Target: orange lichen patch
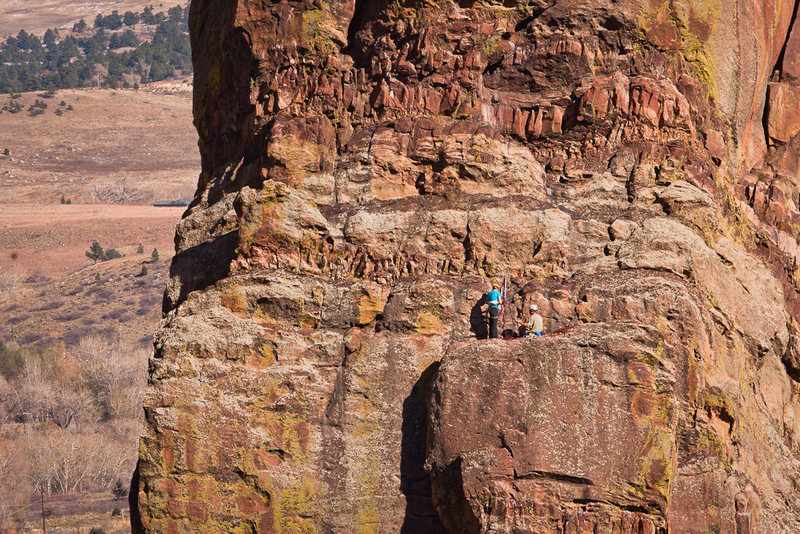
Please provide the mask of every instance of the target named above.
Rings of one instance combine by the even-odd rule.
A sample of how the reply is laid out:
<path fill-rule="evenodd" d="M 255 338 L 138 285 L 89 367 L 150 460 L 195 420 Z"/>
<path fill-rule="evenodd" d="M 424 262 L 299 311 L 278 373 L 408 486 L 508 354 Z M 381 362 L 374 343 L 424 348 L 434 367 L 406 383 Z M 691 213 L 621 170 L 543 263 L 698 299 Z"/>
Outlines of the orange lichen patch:
<path fill-rule="evenodd" d="M 359 325 L 365 325 L 371 323 L 379 315 L 383 313 L 387 302 L 389 293 L 388 288 L 383 288 L 379 286 L 375 286 L 374 288 L 364 289 L 359 302 Z"/>
<path fill-rule="evenodd" d="M 162 440 L 162 451 L 164 466 L 166 471 L 170 471 L 174 468 L 175 462 L 175 454 L 174 449 L 175 445 L 173 439 L 172 432 L 169 428 L 163 431 Z"/>
<path fill-rule="evenodd" d="M 221 290 L 220 300 L 221 304 L 235 315 L 241 317 L 245 315 L 246 301 L 244 297 L 240 292 L 238 287 L 234 285 L 230 285 Z"/>
<path fill-rule="evenodd" d="M 275 353 L 275 348 L 274 343 L 266 342 L 259 345 L 251 351 L 250 355 L 246 360 L 246 364 L 249 368 L 256 369 L 264 369 L 273 365 L 277 360 Z"/>

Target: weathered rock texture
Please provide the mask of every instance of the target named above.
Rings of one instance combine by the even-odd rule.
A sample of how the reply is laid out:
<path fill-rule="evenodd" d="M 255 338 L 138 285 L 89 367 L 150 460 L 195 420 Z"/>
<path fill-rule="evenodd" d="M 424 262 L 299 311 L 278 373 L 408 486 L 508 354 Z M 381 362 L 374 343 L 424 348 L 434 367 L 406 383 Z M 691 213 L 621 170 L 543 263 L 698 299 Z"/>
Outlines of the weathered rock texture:
<path fill-rule="evenodd" d="M 527 2 L 487 0 L 193 0 L 191 16 L 195 66 L 195 118 L 204 165 L 197 196 L 179 226 L 162 330 L 157 336 L 134 501 L 134 527 L 150 532 L 671 533 L 787 533 L 800 531 L 800 311 L 797 233 L 800 229 L 800 31 L 795 3 L 787 0 L 532 0 Z M 486 340 L 480 305 L 491 278 L 509 283 L 508 329 L 532 302 L 540 305 L 549 334 L 537 339 Z"/>

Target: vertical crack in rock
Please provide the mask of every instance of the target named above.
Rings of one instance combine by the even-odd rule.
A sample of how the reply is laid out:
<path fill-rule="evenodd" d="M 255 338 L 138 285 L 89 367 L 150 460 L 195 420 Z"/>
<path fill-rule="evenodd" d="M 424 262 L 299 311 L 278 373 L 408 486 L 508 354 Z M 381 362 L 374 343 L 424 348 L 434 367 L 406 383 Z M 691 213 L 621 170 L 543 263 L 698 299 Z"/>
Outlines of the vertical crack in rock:
<path fill-rule="evenodd" d="M 794 4 L 793 12 L 786 36 L 782 46 L 777 60 L 771 72 L 771 81 L 778 82 L 784 81 L 783 69 L 783 64 L 798 14 L 798 6 L 800 6 L 800 2 L 796 1 Z M 770 109 L 771 104 L 774 106 L 778 103 L 770 104 L 770 92 L 772 89 L 768 86 L 762 122 L 764 128 L 765 140 L 769 145 L 770 141 L 770 115 L 783 112 L 783 110 L 777 109 Z M 775 73 L 779 73 L 777 79 L 775 79 Z"/>

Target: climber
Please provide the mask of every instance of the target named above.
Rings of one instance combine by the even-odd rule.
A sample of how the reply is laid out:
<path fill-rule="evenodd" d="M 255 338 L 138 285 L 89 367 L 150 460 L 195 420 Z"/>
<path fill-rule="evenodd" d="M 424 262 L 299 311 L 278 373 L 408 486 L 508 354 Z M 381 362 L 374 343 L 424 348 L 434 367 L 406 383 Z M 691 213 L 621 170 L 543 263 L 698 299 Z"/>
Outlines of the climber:
<path fill-rule="evenodd" d="M 543 318 L 538 312 L 538 306 L 531 304 L 529 308 L 529 317 L 527 323 L 525 321 L 517 320 L 517 323 L 521 325 L 521 335 L 526 336 L 541 336 L 543 333 Z"/>
<path fill-rule="evenodd" d="M 498 320 L 501 309 L 501 302 L 502 296 L 499 290 L 499 286 L 496 282 L 492 282 L 492 290 L 487 295 L 489 319 L 489 337 L 492 339 L 498 338 Z"/>

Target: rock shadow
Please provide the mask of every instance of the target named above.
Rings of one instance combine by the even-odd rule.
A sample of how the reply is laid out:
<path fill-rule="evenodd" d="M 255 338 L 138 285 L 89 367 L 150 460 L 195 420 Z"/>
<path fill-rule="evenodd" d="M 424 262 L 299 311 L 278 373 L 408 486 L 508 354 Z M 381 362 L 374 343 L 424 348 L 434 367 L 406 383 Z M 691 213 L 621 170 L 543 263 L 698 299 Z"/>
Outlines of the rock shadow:
<path fill-rule="evenodd" d="M 489 334 L 487 321 L 482 307 L 487 304 L 487 296 L 484 294 L 481 298 L 472 308 L 470 312 L 470 331 L 474 333 L 477 339 L 487 339 Z"/>
<path fill-rule="evenodd" d="M 401 534 L 447 534 L 433 505 L 430 477 L 424 468 L 426 454 L 428 401 L 433 382 L 439 367 L 439 362 L 435 362 L 424 371 L 403 403 L 402 418 L 401 463 L 401 490 L 406 499 L 406 509 Z"/>

